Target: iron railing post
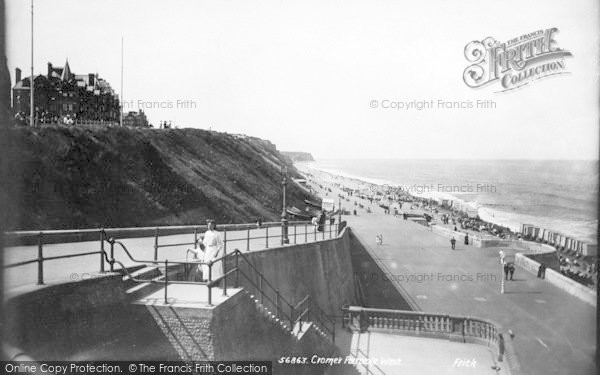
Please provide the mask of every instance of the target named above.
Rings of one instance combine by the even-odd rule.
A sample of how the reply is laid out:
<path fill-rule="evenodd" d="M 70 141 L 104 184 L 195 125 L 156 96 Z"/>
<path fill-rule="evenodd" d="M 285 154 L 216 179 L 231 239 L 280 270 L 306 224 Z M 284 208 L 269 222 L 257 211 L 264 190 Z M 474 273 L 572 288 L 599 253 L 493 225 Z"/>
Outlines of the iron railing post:
<path fill-rule="evenodd" d="M 317 241 L 317 226 L 313 225 L 314 239 L 314 241 Z"/>
<path fill-rule="evenodd" d="M 114 239 L 111 239 L 110 242 L 110 272 L 114 272 Z"/>
<path fill-rule="evenodd" d="M 157 227 L 155 231 L 155 235 L 154 250 L 154 260 L 157 261 L 158 257 L 158 244 L 159 232 L 159 228 Z"/>
<path fill-rule="evenodd" d="M 235 287 L 238 288 L 239 286 L 239 253 L 237 250 L 235 253 L 235 270 L 236 268 L 235 276 L 236 274 L 235 283 Z"/>
<path fill-rule="evenodd" d="M 247 234 L 246 245 L 247 243 L 246 251 L 249 251 L 250 249 L 250 228 L 248 228 L 247 230 Z"/>
<path fill-rule="evenodd" d="M 223 233 L 223 245 L 224 255 L 227 255 L 227 232 L 226 228 L 224 228 Z"/>
<path fill-rule="evenodd" d="M 196 226 L 194 229 L 194 248 L 197 248 L 198 244 L 198 229 Z"/>
<path fill-rule="evenodd" d="M 297 226 L 298 225 L 294 224 L 294 244 L 296 244 L 296 234 Z"/>
<path fill-rule="evenodd" d="M 259 300 L 262 305 L 263 301 L 263 297 L 262 282 L 263 278 L 262 274 L 259 273 Z"/>
<path fill-rule="evenodd" d="M 40 285 L 44 284 L 43 265 L 44 258 L 43 257 L 43 234 L 41 231 L 38 236 L 38 279 L 37 284 Z"/>
<path fill-rule="evenodd" d="M 266 226 L 266 236 L 265 234 L 266 242 L 266 248 L 270 247 L 269 246 L 269 241 L 268 228 L 270 227 Z"/>
<path fill-rule="evenodd" d="M 332 340 L 334 344 L 335 342 L 335 320 L 333 320 L 332 323 Z"/>
<path fill-rule="evenodd" d="M 212 263 L 210 260 L 208 263 L 208 305 L 211 306 L 212 306 Z"/>
<path fill-rule="evenodd" d="M 305 231 L 304 230 L 305 238 L 305 243 L 306 243 L 308 242 L 307 237 L 307 227 L 308 227 L 306 223 L 305 224 L 305 229 L 304 227 Z"/>
<path fill-rule="evenodd" d="M 291 304 L 290 306 L 290 329 L 293 330 L 294 328 L 294 308 Z"/>
<path fill-rule="evenodd" d="M 164 285 L 164 290 L 165 288 L 164 295 L 164 304 L 167 304 L 168 302 L 167 298 L 168 280 L 168 261 L 169 260 L 165 259 L 165 266 Z"/>
<path fill-rule="evenodd" d="M 105 232 L 103 228 L 100 231 L 100 271 L 102 274 L 105 270 L 104 259 L 104 244 Z"/>
<path fill-rule="evenodd" d="M 226 263 L 227 258 L 225 257 L 220 261 L 222 262 L 223 274 L 223 280 L 222 278 L 223 284 L 223 296 L 227 296 L 227 261 Z"/>

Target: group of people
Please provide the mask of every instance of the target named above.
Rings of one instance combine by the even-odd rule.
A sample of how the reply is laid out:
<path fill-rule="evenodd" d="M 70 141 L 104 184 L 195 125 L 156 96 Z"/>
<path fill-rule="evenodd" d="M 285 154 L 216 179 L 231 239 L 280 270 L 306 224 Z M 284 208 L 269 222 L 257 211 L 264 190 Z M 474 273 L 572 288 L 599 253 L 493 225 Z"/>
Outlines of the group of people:
<path fill-rule="evenodd" d="M 449 223 L 451 219 L 454 226 L 456 224 L 456 220 L 452 217 L 452 219 L 449 214 L 443 214 L 440 219 L 443 224 L 449 224 Z"/>
<path fill-rule="evenodd" d="M 504 268 L 505 280 L 509 280 L 509 276 L 511 281 L 513 280 L 513 276 L 516 268 L 513 262 L 508 262 L 504 264 Z"/>
<path fill-rule="evenodd" d="M 318 215 L 312 218 L 311 222 L 312 224 L 315 228 L 315 230 L 322 232 L 324 229 L 326 222 L 326 215 L 324 211 L 320 211 Z"/>
<path fill-rule="evenodd" d="M 455 250 L 456 240 L 455 236 L 454 238 L 453 236 L 450 241 L 451 245 L 451 249 L 454 250 Z M 468 233 L 466 233 L 464 239 L 464 243 L 465 245 L 469 245 L 470 242 L 469 239 Z"/>

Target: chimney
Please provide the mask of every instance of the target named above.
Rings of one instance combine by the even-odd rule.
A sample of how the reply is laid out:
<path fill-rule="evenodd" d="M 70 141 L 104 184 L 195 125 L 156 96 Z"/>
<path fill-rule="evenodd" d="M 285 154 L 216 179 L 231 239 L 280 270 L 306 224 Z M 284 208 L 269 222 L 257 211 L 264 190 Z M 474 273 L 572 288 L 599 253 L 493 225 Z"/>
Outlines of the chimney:
<path fill-rule="evenodd" d="M 52 73 L 52 63 L 48 62 L 47 65 L 48 66 L 47 71 L 47 78 L 50 78 Z"/>
<path fill-rule="evenodd" d="M 19 82 L 20 80 L 21 82 L 21 69 L 17 68 L 15 70 L 15 83 Z"/>
<path fill-rule="evenodd" d="M 94 84 L 94 74 L 90 73 L 88 75 L 88 86 L 93 86 Z"/>

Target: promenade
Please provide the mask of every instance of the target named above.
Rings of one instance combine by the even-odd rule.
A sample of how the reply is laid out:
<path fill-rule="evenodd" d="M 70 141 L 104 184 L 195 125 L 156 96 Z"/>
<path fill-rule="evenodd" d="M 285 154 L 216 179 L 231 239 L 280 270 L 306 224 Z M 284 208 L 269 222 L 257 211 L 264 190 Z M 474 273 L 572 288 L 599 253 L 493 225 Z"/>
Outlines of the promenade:
<path fill-rule="evenodd" d="M 498 323 L 506 330 L 511 329 L 515 335 L 513 341 L 523 374 L 595 374 L 594 360 L 596 341 L 596 309 L 517 266 L 513 281 L 506 281 L 504 294 L 500 294 L 500 282 L 503 275 L 497 251 L 503 250 L 507 255 L 507 261 L 513 260 L 516 250 L 505 248 L 477 248 L 472 245 L 463 245 L 462 237 L 457 237 L 456 251 L 451 250 L 449 239 L 433 232 L 429 228 L 408 220 L 384 214 L 382 209 L 363 200 L 356 198 L 366 209 L 357 209 L 358 216 L 343 216 L 353 231 L 372 251 L 387 268 L 381 275 L 359 275 L 363 277 L 388 277 L 409 294 L 422 311 L 471 316 L 492 320 Z M 341 192 L 325 181 L 319 181 L 324 187 L 333 189 L 327 195 L 334 198 Z M 355 209 L 353 196 L 349 202 L 343 201 L 342 207 L 351 210 Z M 376 245 L 375 238 L 379 234 L 383 234 L 383 245 Z M 313 188 L 321 195 L 325 197 L 326 191 L 313 184 Z M 371 207 L 372 213 L 367 213 L 366 207 Z"/>

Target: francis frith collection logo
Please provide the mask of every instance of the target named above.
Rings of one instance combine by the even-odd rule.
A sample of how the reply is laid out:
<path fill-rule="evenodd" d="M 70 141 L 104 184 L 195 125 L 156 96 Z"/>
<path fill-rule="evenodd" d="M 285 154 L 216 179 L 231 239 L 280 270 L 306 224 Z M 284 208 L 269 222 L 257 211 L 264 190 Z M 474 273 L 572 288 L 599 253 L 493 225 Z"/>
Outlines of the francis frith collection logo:
<path fill-rule="evenodd" d="M 565 63 L 565 57 L 572 56 L 571 52 L 558 47 L 555 37 L 558 32 L 558 28 L 548 28 L 535 31 L 512 39 L 506 42 L 502 43 L 489 36 L 481 41 L 472 41 L 465 46 L 464 54 L 466 59 L 471 63 L 465 70 L 463 74 L 463 80 L 468 87 L 476 88 L 491 84 L 497 83 L 501 86 L 497 92 L 507 91 L 522 87 L 542 78 L 568 73 Z"/>

